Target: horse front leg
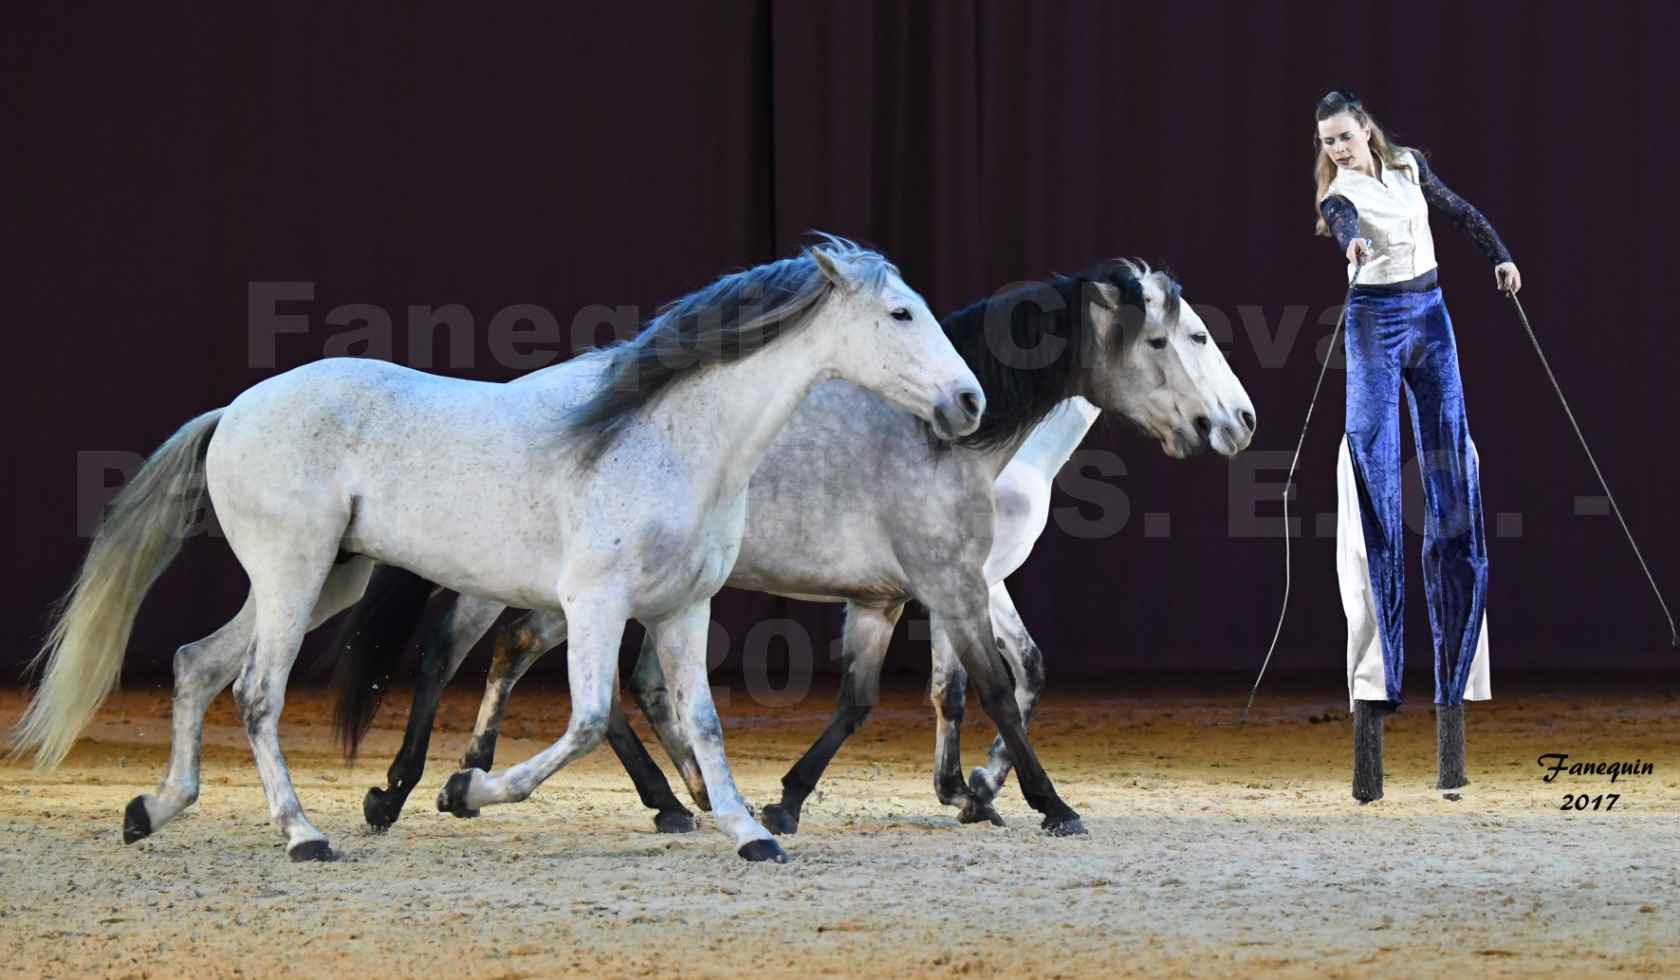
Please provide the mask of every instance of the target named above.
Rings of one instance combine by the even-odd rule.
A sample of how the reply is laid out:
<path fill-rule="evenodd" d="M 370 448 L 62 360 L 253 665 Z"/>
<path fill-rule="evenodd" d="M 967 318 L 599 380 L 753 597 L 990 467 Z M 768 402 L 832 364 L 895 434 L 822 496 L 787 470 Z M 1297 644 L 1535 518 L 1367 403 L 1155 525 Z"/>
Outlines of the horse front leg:
<path fill-rule="evenodd" d="M 673 705 L 669 688 L 657 654 L 653 635 L 650 630 L 645 636 L 631 676 L 630 686 L 641 711 L 650 724 L 668 756 L 676 766 L 692 798 L 702 811 L 711 811 L 711 805 L 703 775 Z"/>
<path fill-rule="evenodd" d="M 424 637 L 421 664 L 402 745 L 387 771 L 387 787 L 370 787 L 364 799 L 364 819 L 375 830 L 386 830 L 396 822 L 409 795 L 423 775 L 430 739 L 442 693 L 474 645 L 487 632 L 506 607 L 493 601 L 460 595 Z"/>
<path fill-rule="evenodd" d="M 671 699 L 695 761 L 702 772 L 716 827 L 731 837 L 739 856 L 749 861 L 785 862 L 787 857 L 768 830 L 755 820 L 736 787 L 724 753 L 722 728 L 712 699 L 707 672 L 706 655 L 710 605 L 709 599 L 694 603 L 651 627 L 663 674 L 670 684 Z"/>
<path fill-rule="evenodd" d="M 1015 695 L 1025 729 L 1041 697 L 1045 678 L 1041 651 L 1022 621 L 1004 584 L 1000 582 L 991 587 L 989 594 L 990 617 L 1000 652 L 1008 665 L 1015 684 Z M 986 766 L 975 768 L 969 778 L 970 790 L 979 801 L 989 804 L 1002 788 L 1012 767 L 1006 742 L 1001 735 L 994 739 Z"/>
<path fill-rule="evenodd" d="M 606 737 L 610 746 L 630 777 L 643 804 L 655 811 L 654 824 L 658 833 L 689 833 L 696 829 L 695 817 L 675 796 L 667 779 L 629 724 L 619 700 L 615 696 Z"/>
<path fill-rule="evenodd" d="M 879 684 L 882 665 L 894 629 L 903 609 L 902 603 L 878 609 L 848 602 L 843 630 L 843 673 L 834 716 L 820 737 L 783 777 L 781 801 L 764 808 L 765 824 L 776 834 L 797 833 L 803 803 L 816 786 L 827 766 L 847 738 L 860 728 L 879 701 Z"/>
<path fill-rule="evenodd" d="M 958 595 L 952 613 L 933 610 L 935 634 L 945 632 L 957 657 L 979 689 L 982 706 L 999 731 L 1016 766 L 1024 797 L 1034 809 L 1044 815 L 1041 827 L 1054 836 L 1086 833 L 1077 813 L 1060 798 L 1029 742 L 1007 663 L 999 652 L 993 634 L 983 585 L 969 601 Z"/>
<path fill-rule="evenodd" d="M 985 801 L 977 797 L 963 780 L 960 745 L 960 726 L 964 716 L 967 673 L 953 648 L 951 640 L 938 621 L 931 623 L 933 663 L 928 697 L 936 715 L 936 736 L 934 770 L 934 787 L 941 804 L 959 807 L 958 820 L 962 823 L 988 822 L 998 826 L 1006 825 L 1004 819 Z"/>
<path fill-rule="evenodd" d="M 624 600 L 614 595 L 585 595 L 568 602 L 562 620 L 569 632 L 567 660 L 572 712 L 563 737 L 536 755 L 497 774 L 477 768 L 463 768 L 451 776 L 437 797 L 437 809 L 459 816 L 472 816 L 484 806 L 522 801 L 556 771 L 597 747 L 605 737 L 617 688 L 617 649 L 629 614 Z"/>

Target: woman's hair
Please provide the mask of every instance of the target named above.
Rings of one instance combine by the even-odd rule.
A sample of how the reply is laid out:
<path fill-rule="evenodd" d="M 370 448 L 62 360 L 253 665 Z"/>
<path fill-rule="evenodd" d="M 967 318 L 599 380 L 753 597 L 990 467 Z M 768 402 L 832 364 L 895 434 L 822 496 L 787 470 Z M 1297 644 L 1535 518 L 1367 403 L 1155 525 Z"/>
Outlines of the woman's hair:
<path fill-rule="evenodd" d="M 1328 194 L 1330 185 L 1337 176 L 1338 167 L 1326 151 L 1316 128 L 1316 123 L 1342 113 L 1350 115 L 1370 132 L 1370 150 L 1386 166 L 1397 169 L 1411 169 L 1411 163 L 1407 155 L 1414 151 L 1410 148 L 1391 142 L 1377 122 L 1364 108 L 1356 95 L 1346 90 L 1333 90 L 1318 101 L 1315 108 L 1315 125 L 1313 140 L 1315 149 L 1314 170 L 1316 189 L 1314 204 L 1317 234 L 1328 237 L 1331 233 L 1318 207 Z"/>

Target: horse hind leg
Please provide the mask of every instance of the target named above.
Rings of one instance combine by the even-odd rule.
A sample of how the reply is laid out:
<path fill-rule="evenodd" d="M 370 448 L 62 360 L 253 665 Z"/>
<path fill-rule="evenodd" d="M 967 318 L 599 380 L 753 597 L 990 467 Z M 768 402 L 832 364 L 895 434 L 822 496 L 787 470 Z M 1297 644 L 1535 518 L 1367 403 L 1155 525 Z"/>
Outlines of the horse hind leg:
<path fill-rule="evenodd" d="M 567 622 L 563 612 L 556 610 L 533 610 L 498 633 L 485 692 L 482 699 L 472 738 L 463 757 L 461 768 L 489 771 L 492 765 L 501 722 L 512 690 L 536 661 L 567 639 Z"/>
<path fill-rule="evenodd" d="M 293 861 L 336 859 L 324 835 L 309 821 L 296 794 L 278 738 L 278 724 L 284 702 L 286 682 L 304 636 L 312 627 L 359 600 L 374 563 L 359 557 L 333 567 L 334 550 L 312 555 L 305 551 L 264 554 L 264 560 L 247 566 L 252 578 L 252 593 L 256 606 L 256 647 L 233 687 L 267 799 L 271 821 L 286 838 L 288 854 Z"/>
<path fill-rule="evenodd" d="M 151 835 L 195 802 L 201 782 L 203 721 L 208 705 L 235 679 L 251 648 L 255 632 L 255 604 L 250 594 L 235 617 L 207 637 L 179 647 L 175 655 L 171 753 L 168 769 L 155 794 L 143 794 L 131 800 L 124 812 L 123 842 L 133 843 Z M 372 563 L 353 568 L 353 563 L 335 568 L 312 616 L 312 628 L 353 603 L 366 582 Z"/>
<path fill-rule="evenodd" d="M 143 794 L 130 801 L 123 815 L 123 842 L 131 844 L 152 834 L 195 802 L 199 792 L 203 723 L 207 707 L 234 679 L 250 647 L 254 633 L 254 605 L 249 595 L 236 616 L 208 637 L 178 647 L 174 660 L 174 693 L 172 713 L 172 739 L 168 769 L 155 794 Z"/>
<path fill-rule="evenodd" d="M 782 800 L 765 808 L 764 823 L 775 834 L 797 833 L 803 802 L 814 790 L 824 771 L 844 742 L 861 727 L 879 700 L 880 673 L 892 634 L 903 609 L 902 604 L 879 609 L 848 602 L 843 633 L 844 674 L 841 683 L 835 714 L 820 737 L 782 778 Z"/>
<path fill-rule="evenodd" d="M 422 660 L 402 745 L 387 771 L 387 787 L 370 787 L 363 800 L 364 820 L 375 830 L 385 830 L 395 824 L 410 794 L 423 775 L 429 743 L 442 693 L 478 640 L 488 631 L 505 607 L 490 600 L 459 596 L 424 635 Z"/>

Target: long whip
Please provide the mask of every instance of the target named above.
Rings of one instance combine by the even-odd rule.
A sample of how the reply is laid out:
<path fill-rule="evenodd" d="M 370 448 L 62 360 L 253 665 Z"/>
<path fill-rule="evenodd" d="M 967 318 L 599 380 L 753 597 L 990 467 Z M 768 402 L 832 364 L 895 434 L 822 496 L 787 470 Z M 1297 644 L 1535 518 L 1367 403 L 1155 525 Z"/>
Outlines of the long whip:
<path fill-rule="evenodd" d="M 1674 619 L 1603 475 L 1541 347 L 1519 300 L 1514 291 L 1508 291 L 1507 295 L 1513 303 L 1521 323 L 1555 392 L 1592 468 L 1666 618 L 1671 630 L 1671 646 L 1680 647 L 1680 631 L 1676 630 Z"/>
<path fill-rule="evenodd" d="M 1245 707 L 1242 720 L 1245 725 L 1256 695 L 1276 648 L 1287 611 L 1292 583 L 1292 564 L 1288 504 L 1299 459 L 1324 378 L 1334 354 L 1343 326 L 1349 314 L 1354 288 L 1363 265 L 1362 258 L 1356 265 L 1344 300 L 1343 315 L 1339 317 L 1316 382 L 1294 453 L 1282 495 L 1283 511 L 1283 535 L 1285 546 L 1285 588 L 1278 621 L 1269 647 Z"/>

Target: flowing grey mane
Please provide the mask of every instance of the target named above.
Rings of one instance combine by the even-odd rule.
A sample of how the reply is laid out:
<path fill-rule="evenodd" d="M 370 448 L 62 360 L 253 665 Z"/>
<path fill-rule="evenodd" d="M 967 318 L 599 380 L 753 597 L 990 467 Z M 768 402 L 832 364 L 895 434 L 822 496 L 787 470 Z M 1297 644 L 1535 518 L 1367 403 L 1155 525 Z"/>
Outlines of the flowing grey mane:
<path fill-rule="evenodd" d="M 858 288 L 880 291 L 898 270 L 884 256 L 837 236 L 818 234 L 820 240 L 797 255 L 724 276 L 713 283 L 664 306 L 636 338 L 580 355 L 579 360 L 603 360 L 601 387 L 589 399 L 569 413 L 564 430 L 582 436 L 585 459 L 597 459 L 634 415 L 682 375 L 707 365 L 741 360 L 804 323 L 835 287 L 812 254 L 820 250 L 848 273 Z"/>

